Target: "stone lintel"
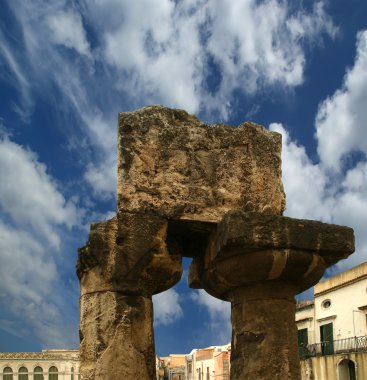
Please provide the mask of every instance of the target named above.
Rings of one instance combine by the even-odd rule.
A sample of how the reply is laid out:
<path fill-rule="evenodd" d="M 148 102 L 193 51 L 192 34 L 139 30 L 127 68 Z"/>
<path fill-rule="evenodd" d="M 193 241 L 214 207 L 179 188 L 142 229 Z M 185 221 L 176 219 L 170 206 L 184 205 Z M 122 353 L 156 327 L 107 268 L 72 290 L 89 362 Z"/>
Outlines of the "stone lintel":
<path fill-rule="evenodd" d="M 118 145 L 118 182 L 117 186 L 118 210 L 126 212 L 154 212 L 172 219 L 192 219 L 218 222 L 229 209 L 250 210 L 272 214 L 282 214 L 285 204 L 285 198 L 281 178 L 281 135 L 267 130 L 261 126 L 247 121 L 237 127 L 225 125 L 207 125 L 185 111 L 157 106 L 149 106 L 136 111 L 119 114 Z"/>

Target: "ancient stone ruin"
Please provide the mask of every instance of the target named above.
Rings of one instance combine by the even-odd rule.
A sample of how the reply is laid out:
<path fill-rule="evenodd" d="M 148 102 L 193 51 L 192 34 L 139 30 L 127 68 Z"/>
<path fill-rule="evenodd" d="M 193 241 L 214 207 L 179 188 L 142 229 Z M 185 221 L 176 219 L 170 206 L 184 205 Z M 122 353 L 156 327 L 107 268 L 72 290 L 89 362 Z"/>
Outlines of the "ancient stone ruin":
<path fill-rule="evenodd" d="M 202 288 L 215 297 L 232 302 L 232 333 L 231 380 L 256 379 L 300 380 L 294 296 L 318 282 L 326 268 L 354 252 L 353 229 L 319 222 L 283 217 L 285 198 L 281 178 L 281 136 L 249 121 L 235 128 L 224 125 L 206 125 L 184 111 L 154 106 L 119 115 L 118 144 L 118 158 L 117 215 L 110 220 L 92 225 L 88 242 L 79 252 L 77 271 L 81 287 L 80 310 L 80 350 L 82 379 L 134 380 L 155 380 L 155 357 L 152 296 L 175 285 L 182 275 L 181 257 L 193 257 L 189 273 L 189 285 L 194 288 Z"/>

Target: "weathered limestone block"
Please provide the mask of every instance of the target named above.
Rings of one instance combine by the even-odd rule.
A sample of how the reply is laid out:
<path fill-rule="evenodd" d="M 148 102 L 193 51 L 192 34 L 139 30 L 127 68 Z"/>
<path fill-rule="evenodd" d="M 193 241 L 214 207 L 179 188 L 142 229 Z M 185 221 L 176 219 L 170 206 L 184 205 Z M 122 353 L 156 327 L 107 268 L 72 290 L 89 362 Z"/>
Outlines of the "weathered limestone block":
<path fill-rule="evenodd" d="M 252 379 L 283 379 L 296 380 L 300 378 L 299 360 L 297 346 L 297 332 L 294 320 L 295 310 L 295 295 L 315 284 L 323 275 L 327 267 L 354 252 L 354 234 L 351 228 L 311 221 L 288 218 L 277 215 L 267 215 L 256 213 L 230 212 L 217 224 L 208 229 L 205 251 L 195 257 L 190 268 L 189 283 L 191 287 L 201 288 L 218 298 L 232 302 L 232 333 L 231 380 Z M 186 230 L 191 231 L 187 225 Z"/>
<path fill-rule="evenodd" d="M 231 296 L 227 294 L 229 290 L 239 285 L 244 286 L 253 282 L 279 279 L 289 281 L 297 285 L 297 294 L 314 285 L 322 276 L 327 267 L 348 256 L 354 251 L 354 234 L 351 228 L 314 221 L 296 219 L 275 215 L 266 215 L 259 213 L 248 213 L 238 211 L 227 213 L 221 222 L 213 227 L 205 253 L 194 259 L 189 276 L 193 287 L 204 287 L 208 292 L 216 297 L 229 300 Z"/>
<path fill-rule="evenodd" d="M 170 251 L 167 245 L 167 221 L 158 215 L 121 213 L 113 219 L 92 225 L 89 240 L 86 246 L 80 249 L 77 270 L 81 286 L 80 311 L 80 346 L 81 372 L 83 380 L 102 379 L 115 380 L 123 378 L 149 380 L 155 378 L 155 354 L 153 332 L 152 295 L 172 287 L 180 278 L 182 273 L 181 256 L 173 247 Z"/>
<path fill-rule="evenodd" d="M 281 136 L 253 123 L 247 122 L 235 128 L 224 125 L 206 125 L 184 111 L 152 106 L 134 112 L 119 114 L 118 153 L 117 216 L 108 221 L 92 224 L 88 244 L 79 250 L 77 272 L 81 286 L 80 313 L 80 351 L 82 379 L 155 380 L 155 355 L 152 322 L 152 296 L 171 287 L 181 278 L 181 256 L 194 257 L 188 278 L 192 287 L 203 288 L 215 297 L 232 302 L 232 333 L 231 380 L 256 379 L 270 380 L 299 379 L 299 366 L 296 330 L 294 319 L 295 306 L 294 295 L 311 286 L 320 279 L 327 267 L 352 253 L 354 249 L 353 231 L 347 228 L 315 222 L 282 217 L 285 199 L 281 178 Z"/>
<path fill-rule="evenodd" d="M 271 214 L 282 214 L 285 204 L 285 198 L 281 178 L 281 134 L 268 131 L 261 126 L 248 122 L 242 124 L 236 128 L 224 125 L 206 125 L 193 116 L 182 110 L 175 110 L 157 106 L 150 106 L 132 113 L 119 113 L 118 152 L 118 210 L 137 212 L 153 211 L 170 218 L 181 219 L 218 221 L 224 213 L 230 210 L 256 211 Z"/>
<path fill-rule="evenodd" d="M 81 335 L 80 350 L 82 354 L 82 379 L 154 379 L 155 371 L 154 334 L 153 335 L 152 317 L 153 311 L 151 298 L 139 296 L 125 296 L 118 292 L 106 291 L 107 292 L 85 294 L 81 296 L 80 305 L 80 325 Z"/>
<path fill-rule="evenodd" d="M 299 365 L 297 334 L 297 330 L 294 320 L 295 311 L 294 290 L 287 285 L 279 283 L 267 283 L 236 289 L 231 307 L 232 332 L 231 357 L 231 379 L 297 380 L 300 372 Z"/>
<path fill-rule="evenodd" d="M 119 213 L 116 217 L 104 222 L 92 224 L 88 244 L 79 250 L 79 258 L 77 266 L 77 273 L 79 277 L 81 286 L 81 294 L 104 291 L 116 291 L 128 295 L 139 295 L 150 296 L 168 289 L 178 282 L 182 274 L 181 255 L 172 248 L 170 252 L 166 244 L 167 226 L 167 220 L 157 215 L 143 214 Z"/>

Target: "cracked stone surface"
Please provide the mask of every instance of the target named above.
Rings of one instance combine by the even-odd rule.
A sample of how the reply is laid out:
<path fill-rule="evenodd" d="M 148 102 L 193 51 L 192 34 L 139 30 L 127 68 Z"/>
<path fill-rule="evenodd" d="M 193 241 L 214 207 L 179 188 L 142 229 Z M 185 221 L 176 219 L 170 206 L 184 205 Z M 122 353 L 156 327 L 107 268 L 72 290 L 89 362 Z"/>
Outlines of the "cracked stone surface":
<path fill-rule="evenodd" d="M 249 379 L 294 380 L 300 379 L 297 337 L 297 331 L 295 323 L 295 295 L 317 283 L 324 273 L 326 268 L 340 260 L 349 256 L 354 250 L 354 234 L 351 228 L 313 221 L 289 218 L 277 215 L 269 215 L 237 211 L 227 213 L 220 222 L 207 229 L 207 238 L 204 252 L 193 259 L 190 269 L 189 281 L 190 287 L 201 288 L 216 297 L 231 302 L 232 334 L 231 363 L 231 380 Z"/>
<path fill-rule="evenodd" d="M 195 117 L 182 110 L 175 110 L 157 106 L 152 106 L 130 113 L 119 113 L 118 145 L 118 183 L 117 187 L 118 209 L 132 212 L 141 211 L 153 211 L 171 218 L 181 219 L 217 221 L 229 210 L 256 211 L 269 214 L 282 214 L 285 206 L 285 198 L 281 177 L 281 134 L 267 131 L 264 127 L 247 121 L 235 128 L 225 125 L 206 125 Z"/>
<path fill-rule="evenodd" d="M 154 344 L 152 296 L 175 286 L 182 274 L 182 257 L 193 257 L 189 273 L 189 285 L 194 288 L 202 288 L 214 296 L 232 302 L 232 335 L 231 380 L 256 379 L 299 379 L 299 364 L 296 328 L 294 320 L 295 306 L 294 295 L 317 283 L 327 267 L 346 257 L 354 251 L 353 229 L 318 222 L 283 217 L 285 198 L 281 178 L 281 135 L 248 121 L 235 128 L 224 125 L 207 125 L 185 111 L 151 105 L 132 113 L 119 113 L 118 147 L 117 215 L 110 220 L 92 224 L 87 244 L 78 251 L 77 273 L 80 281 L 80 354 L 82 379 L 135 380 L 155 380 L 155 349 Z"/>

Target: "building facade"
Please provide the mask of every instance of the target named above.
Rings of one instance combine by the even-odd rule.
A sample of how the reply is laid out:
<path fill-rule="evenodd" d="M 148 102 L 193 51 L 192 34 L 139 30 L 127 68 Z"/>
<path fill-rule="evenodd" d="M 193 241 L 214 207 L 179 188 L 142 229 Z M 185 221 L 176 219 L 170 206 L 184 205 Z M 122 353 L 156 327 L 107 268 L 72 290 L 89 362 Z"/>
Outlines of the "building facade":
<path fill-rule="evenodd" d="M 298 331 L 299 351 L 301 359 L 302 380 L 346 380 L 367 379 L 367 262 L 356 267 L 320 282 L 314 287 L 314 301 L 303 301 L 297 304 L 296 320 Z"/>
<path fill-rule="evenodd" d="M 0 353 L 0 380 L 76 380 L 80 379 L 79 370 L 79 350 L 43 350 L 40 352 L 22 352 Z"/>

